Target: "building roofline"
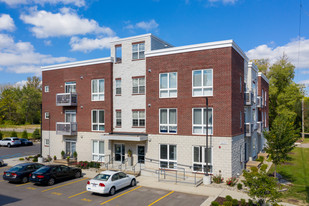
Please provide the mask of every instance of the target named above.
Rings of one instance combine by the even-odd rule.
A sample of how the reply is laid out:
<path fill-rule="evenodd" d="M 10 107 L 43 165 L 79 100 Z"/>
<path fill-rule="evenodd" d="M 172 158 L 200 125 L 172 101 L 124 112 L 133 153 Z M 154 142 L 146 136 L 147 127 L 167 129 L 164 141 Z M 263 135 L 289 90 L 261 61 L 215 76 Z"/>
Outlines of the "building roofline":
<path fill-rule="evenodd" d="M 248 63 L 248 67 L 253 69 L 257 72 L 259 72 L 259 70 L 257 66 L 251 61 Z"/>
<path fill-rule="evenodd" d="M 58 64 L 54 65 L 46 66 L 41 67 L 42 71 L 46 71 L 53 70 L 69 68 L 81 66 L 93 65 L 96 64 L 107 63 L 111 63 L 113 62 L 113 58 L 111 57 L 106 57 L 104 58 L 92 59 L 88 60 L 72 62 L 62 64 Z"/>
<path fill-rule="evenodd" d="M 240 48 L 233 40 L 226 40 L 222 41 L 210 42 L 208 43 L 196 44 L 184 46 L 175 47 L 149 51 L 145 53 L 145 56 L 148 57 L 152 57 L 157 56 L 174 54 L 188 52 L 204 50 L 220 48 L 231 47 L 235 49 L 244 59 L 248 61 L 248 57 L 246 55 Z"/>
<path fill-rule="evenodd" d="M 258 76 L 261 77 L 269 84 L 269 80 L 268 79 L 262 72 L 258 72 Z"/>

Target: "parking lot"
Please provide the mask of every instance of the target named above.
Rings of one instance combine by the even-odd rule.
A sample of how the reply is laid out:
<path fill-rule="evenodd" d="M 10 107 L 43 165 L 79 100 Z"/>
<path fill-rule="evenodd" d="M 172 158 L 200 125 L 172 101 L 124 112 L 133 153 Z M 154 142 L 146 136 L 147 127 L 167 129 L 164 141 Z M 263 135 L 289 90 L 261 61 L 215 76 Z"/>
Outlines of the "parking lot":
<path fill-rule="evenodd" d="M 24 156 L 34 155 L 40 153 L 40 144 L 35 142 L 33 146 L 22 146 L 7 148 L 9 147 L 0 147 L 0 159 L 6 159 L 19 157 Z"/>
<path fill-rule="evenodd" d="M 1 167 L 0 170 L 1 177 L 0 178 L 0 205 L 42 205 L 46 206 L 59 205 L 107 205 L 130 205 L 134 206 L 139 205 L 175 205 L 179 206 L 192 205 L 201 205 L 208 197 L 163 190 L 155 189 L 146 187 L 142 187 L 138 185 L 134 187 L 128 187 L 118 191 L 114 196 L 93 194 L 86 191 L 86 184 L 89 178 L 82 177 L 80 178 L 58 183 L 52 186 L 46 186 L 34 185 L 33 183 L 19 184 L 13 184 L 3 180 L 2 176 L 4 171 L 10 167 Z"/>

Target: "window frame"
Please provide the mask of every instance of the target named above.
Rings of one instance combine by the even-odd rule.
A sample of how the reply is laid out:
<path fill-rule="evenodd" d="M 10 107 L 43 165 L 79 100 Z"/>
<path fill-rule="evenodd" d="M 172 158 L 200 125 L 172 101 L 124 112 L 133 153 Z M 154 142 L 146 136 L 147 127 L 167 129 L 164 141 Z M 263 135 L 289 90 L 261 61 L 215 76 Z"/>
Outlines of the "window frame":
<path fill-rule="evenodd" d="M 121 128 L 122 126 L 122 111 L 120 110 L 116 110 L 115 113 L 115 121 L 116 119 L 115 125 L 117 128 Z M 121 118 L 117 118 L 117 111 L 119 113 L 120 111 L 120 117 Z M 120 119 L 120 125 L 116 125 L 118 124 L 117 120 L 119 120 Z"/>
<path fill-rule="evenodd" d="M 204 115 L 204 110 L 206 110 L 206 107 L 195 107 L 197 108 L 192 108 L 192 134 L 195 135 L 206 135 L 206 125 L 205 123 L 205 127 L 203 123 Z M 202 114 L 201 116 L 202 124 L 194 124 L 194 109 L 202 109 Z M 210 126 L 212 129 L 212 133 L 209 133 L 208 131 L 208 135 L 213 135 L 214 131 L 214 121 L 213 123 L 214 117 L 214 112 L 213 107 L 208 107 L 212 112 L 212 125 L 208 125 L 208 130 Z M 194 126 L 197 127 L 202 127 L 202 133 L 194 133 Z M 205 133 L 203 132 L 204 130 L 204 126 L 205 128 Z"/>
<path fill-rule="evenodd" d="M 45 112 L 45 119 L 50 119 L 50 113 L 49 112 Z"/>
<path fill-rule="evenodd" d="M 76 93 L 76 85 L 76 81 L 72 81 L 68 82 L 65 82 L 65 93 Z M 75 91 L 75 92 L 67 92 L 67 88 L 70 88 L 73 87 Z M 74 87 L 75 85 L 75 89 Z"/>
<path fill-rule="evenodd" d="M 122 45 L 120 44 L 116 45 L 115 45 L 114 49 L 115 47 L 115 63 L 118 64 L 122 63 Z M 117 54 L 119 54 L 117 51 L 118 51 L 117 48 L 119 49 L 120 47 L 120 53 L 120 57 L 117 56 Z"/>
<path fill-rule="evenodd" d="M 192 172 L 196 172 L 197 173 L 201 172 L 202 173 L 206 173 L 206 171 L 204 171 L 204 167 L 206 167 L 205 156 L 205 152 L 206 146 L 197 145 L 193 145 L 192 148 Z M 197 147 L 202 148 L 202 154 L 198 156 L 202 157 L 202 158 L 201 162 L 195 162 L 194 157 L 194 148 Z M 208 163 L 208 166 L 211 166 L 211 168 L 209 172 L 207 173 L 209 174 L 213 174 L 213 147 L 208 147 L 211 151 L 211 163 Z M 200 171 L 194 170 L 194 164 L 201 164 L 202 168 L 202 171 Z M 199 148 L 199 152 L 200 154 L 200 150 Z"/>
<path fill-rule="evenodd" d="M 159 133 L 162 134 L 177 134 L 178 130 L 178 117 L 177 112 L 178 112 L 177 108 L 159 108 Z M 176 110 L 176 124 L 170 124 L 169 121 L 170 120 L 169 117 L 169 112 L 171 109 Z M 160 119 L 161 121 L 161 110 L 167 110 L 167 124 L 161 124 Z M 169 127 L 175 127 L 176 125 L 176 131 L 175 133 L 171 133 Z M 167 132 L 161 132 L 161 126 L 166 126 L 167 128 Z"/>
<path fill-rule="evenodd" d="M 159 98 L 177 98 L 178 96 L 178 72 L 166 72 L 164 73 L 160 73 L 159 76 Z M 170 88 L 170 74 L 172 73 L 176 73 L 176 88 Z M 161 86 L 161 75 L 164 75 L 162 74 L 167 74 L 167 86 L 168 84 L 167 88 L 160 88 Z M 166 91 L 168 92 L 168 96 L 166 97 L 162 97 L 161 95 L 161 91 Z M 176 96 L 170 96 L 170 92 L 176 90 Z"/>
<path fill-rule="evenodd" d="M 117 78 L 116 80 L 115 78 L 115 90 L 116 88 L 115 95 L 117 96 L 121 96 L 122 92 L 121 85 L 121 78 Z M 120 82 L 118 86 L 117 83 L 117 82 Z M 119 91 L 120 89 L 120 93 Z"/>
<path fill-rule="evenodd" d="M 177 159 L 178 155 L 177 144 L 159 144 L 159 166 L 160 170 L 161 168 L 173 170 L 177 170 Z M 161 146 L 163 145 L 167 145 L 167 159 L 161 159 Z M 170 146 L 176 146 L 176 155 L 175 153 L 176 157 L 175 160 L 171 160 L 170 157 Z M 167 166 L 169 167 L 161 167 L 161 162 L 167 162 Z M 169 165 L 170 162 L 174 163 L 175 168 L 170 168 Z"/>
<path fill-rule="evenodd" d="M 94 109 L 92 110 L 91 111 L 91 131 L 104 132 L 105 132 L 105 111 L 104 109 Z M 100 123 L 99 120 L 99 115 L 100 111 L 103 111 L 103 115 L 104 115 L 103 119 L 104 123 Z M 98 122 L 94 123 L 93 122 L 93 113 L 95 110 L 98 114 L 96 118 L 96 121 Z M 96 124 L 98 129 L 96 130 L 93 129 L 94 124 L 95 126 Z M 99 129 L 103 124 L 104 128 L 103 130 L 101 130 Z"/>
<path fill-rule="evenodd" d="M 192 97 L 204 97 L 213 96 L 213 81 L 214 83 L 213 79 L 213 68 L 207 68 L 209 69 L 204 69 L 192 70 Z M 211 76 L 212 80 L 212 85 L 210 86 L 203 86 L 204 80 L 204 74 L 203 76 L 204 71 L 207 71 L 205 70 L 210 70 L 212 73 L 211 72 L 212 78 Z M 201 86 L 194 86 L 194 72 L 196 72 L 197 71 L 201 71 L 202 73 Z M 202 95 L 194 95 L 194 89 L 201 89 L 202 91 Z M 211 95 L 204 95 L 204 89 L 209 89 L 207 88 L 211 88 Z"/>
<path fill-rule="evenodd" d="M 144 110 L 132 110 L 132 128 L 145 128 L 146 126 L 146 111 Z M 134 120 L 137 120 L 133 118 L 133 114 L 134 112 L 138 112 L 138 119 L 137 117 L 138 122 L 138 126 L 134 126 Z M 140 118 L 140 112 L 144 112 L 144 118 Z M 144 120 L 144 126 L 140 126 L 140 120 Z"/>
<path fill-rule="evenodd" d="M 49 147 L 50 145 L 50 140 L 48 139 L 44 139 L 44 146 Z"/>
<path fill-rule="evenodd" d="M 145 58 L 145 43 L 144 41 L 142 42 L 136 42 L 132 43 L 132 59 L 133 61 L 138 60 L 144 60 Z M 134 52 L 133 50 L 133 46 L 136 45 L 137 45 L 137 52 Z M 140 50 L 140 45 L 143 44 L 144 44 L 144 50 Z M 140 53 L 143 52 L 144 52 L 144 57 L 142 58 L 140 57 Z M 137 58 L 134 58 L 134 53 L 137 53 Z"/>
<path fill-rule="evenodd" d="M 49 93 L 50 92 L 49 87 L 47 84 L 44 88 L 45 93 Z"/>
<path fill-rule="evenodd" d="M 145 76 L 140 76 L 142 77 L 132 77 L 132 95 L 145 95 L 146 91 L 146 80 Z M 134 87 L 135 89 L 134 84 L 134 80 L 138 80 L 138 87 L 137 85 L 138 90 L 137 91 L 139 92 L 135 93 L 134 92 Z M 144 79 L 144 85 L 141 85 L 140 82 L 141 79 Z M 142 86 L 143 88 L 144 86 L 144 91 L 142 94 L 140 91 Z"/>
<path fill-rule="evenodd" d="M 104 156 L 105 158 L 105 141 L 103 140 L 92 140 L 92 161 L 97 161 L 101 158 L 101 160 L 100 162 L 104 162 L 105 161 Z M 94 149 L 94 142 L 98 142 L 97 148 L 98 152 L 99 153 L 95 153 L 93 149 Z M 100 142 L 103 142 L 103 153 L 100 153 Z M 96 160 L 94 159 L 94 156 L 96 156 L 99 158 Z M 104 157 L 102 158 L 100 157 Z"/>
<path fill-rule="evenodd" d="M 91 82 L 91 101 L 105 101 L 105 79 L 103 78 L 101 79 L 92 79 Z M 98 91 L 97 92 L 93 92 L 93 82 L 96 81 L 97 81 L 97 87 Z M 100 80 L 103 80 L 103 92 L 100 92 Z M 98 100 L 94 100 L 94 95 L 98 95 L 99 99 Z M 100 99 L 100 95 L 102 95 L 103 93 L 103 99 Z"/>

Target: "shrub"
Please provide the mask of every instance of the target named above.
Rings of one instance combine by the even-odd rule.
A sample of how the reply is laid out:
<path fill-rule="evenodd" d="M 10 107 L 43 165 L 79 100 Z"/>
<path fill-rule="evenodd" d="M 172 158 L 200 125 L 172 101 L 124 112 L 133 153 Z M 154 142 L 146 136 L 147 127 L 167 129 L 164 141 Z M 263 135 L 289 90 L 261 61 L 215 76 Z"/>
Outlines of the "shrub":
<path fill-rule="evenodd" d="M 262 156 L 258 156 L 260 157 L 255 160 L 258 161 L 262 163 L 263 163 L 263 162 L 265 158 Z"/>
<path fill-rule="evenodd" d="M 237 199 L 233 199 L 232 202 L 232 206 L 238 206 L 239 204 Z"/>
<path fill-rule="evenodd" d="M 220 204 L 216 201 L 212 201 L 211 204 L 211 206 L 220 206 Z"/>
<path fill-rule="evenodd" d="M 223 206 L 233 206 L 231 201 L 225 201 L 223 204 Z"/>
<path fill-rule="evenodd" d="M 230 178 L 226 180 L 226 184 L 232 187 L 235 186 L 236 182 L 237 184 L 238 179 L 235 177 L 231 177 L 233 178 Z"/>
<path fill-rule="evenodd" d="M 250 167 L 251 172 L 256 173 L 258 172 L 258 168 L 256 167 Z"/>
<path fill-rule="evenodd" d="M 24 130 L 22 134 L 22 138 L 28 139 L 26 138 L 28 138 L 28 134 L 26 130 Z"/>
<path fill-rule="evenodd" d="M 57 160 L 57 158 L 55 154 L 53 158 L 55 160 Z"/>
<path fill-rule="evenodd" d="M 246 200 L 245 199 L 241 199 L 241 206 L 246 206 Z"/>
<path fill-rule="evenodd" d="M 77 153 L 78 152 L 74 151 L 73 156 L 76 160 L 78 155 Z"/>
<path fill-rule="evenodd" d="M 36 157 L 34 157 L 32 161 L 34 162 L 38 162 L 38 158 Z"/>
<path fill-rule="evenodd" d="M 77 167 L 81 168 L 82 169 L 87 169 L 91 166 L 90 165 L 88 161 L 81 161 L 77 163 Z"/>
<path fill-rule="evenodd" d="M 32 138 L 35 139 L 40 139 L 41 137 L 39 129 L 35 129 L 33 133 L 32 134 Z"/>
<path fill-rule="evenodd" d="M 225 197 L 226 201 L 232 201 L 234 199 L 229 195 L 228 195 Z"/>
<path fill-rule="evenodd" d="M 253 202 L 250 198 L 248 201 L 248 205 L 251 206 L 253 206 Z"/>
<path fill-rule="evenodd" d="M 10 136 L 13 137 L 18 137 L 18 136 L 15 130 L 12 131 Z"/>
<path fill-rule="evenodd" d="M 30 159 L 35 158 L 32 156 L 27 157 Z"/>
<path fill-rule="evenodd" d="M 223 179 L 221 175 L 214 175 L 212 178 L 214 183 L 215 182 L 217 184 L 219 184 L 223 182 Z"/>
<path fill-rule="evenodd" d="M 237 184 L 237 189 L 240 190 L 242 189 L 242 184 L 240 183 Z"/>
<path fill-rule="evenodd" d="M 63 151 L 61 151 L 61 155 L 62 159 L 65 159 L 65 152 Z"/>
<path fill-rule="evenodd" d="M 24 161 L 26 159 L 22 158 L 19 158 L 20 161 Z"/>
<path fill-rule="evenodd" d="M 2 140 L 3 136 L 3 134 L 0 130 L 0 140 Z"/>
<path fill-rule="evenodd" d="M 263 164 L 260 169 L 263 171 L 267 171 L 266 170 L 268 166 L 267 164 Z"/>
<path fill-rule="evenodd" d="M 47 160 L 49 163 L 52 159 L 50 155 L 47 156 Z"/>

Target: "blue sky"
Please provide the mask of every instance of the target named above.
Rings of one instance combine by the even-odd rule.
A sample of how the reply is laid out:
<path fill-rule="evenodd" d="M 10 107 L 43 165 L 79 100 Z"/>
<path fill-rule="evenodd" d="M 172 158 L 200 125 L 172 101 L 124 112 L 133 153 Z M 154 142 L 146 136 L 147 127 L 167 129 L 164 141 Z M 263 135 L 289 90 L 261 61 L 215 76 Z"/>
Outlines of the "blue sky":
<path fill-rule="evenodd" d="M 127 1 L 79 0 L 0 0 L 0 84 L 13 84 L 24 81 L 28 76 L 40 75 L 40 66 L 105 57 L 109 56 L 109 41 L 130 36 L 151 33 L 172 44 L 178 46 L 222 40 L 233 39 L 251 59 L 260 58 L 269 58 L 273 64 L 284 52 L 296 67 L 295 82 L 309 84 L 309 2 L 302 0 L 301 19 L 301 33 L 299 42 L 299 30 L 300 0 L 147 0 L 139 1 L 133 0 Z"/>

